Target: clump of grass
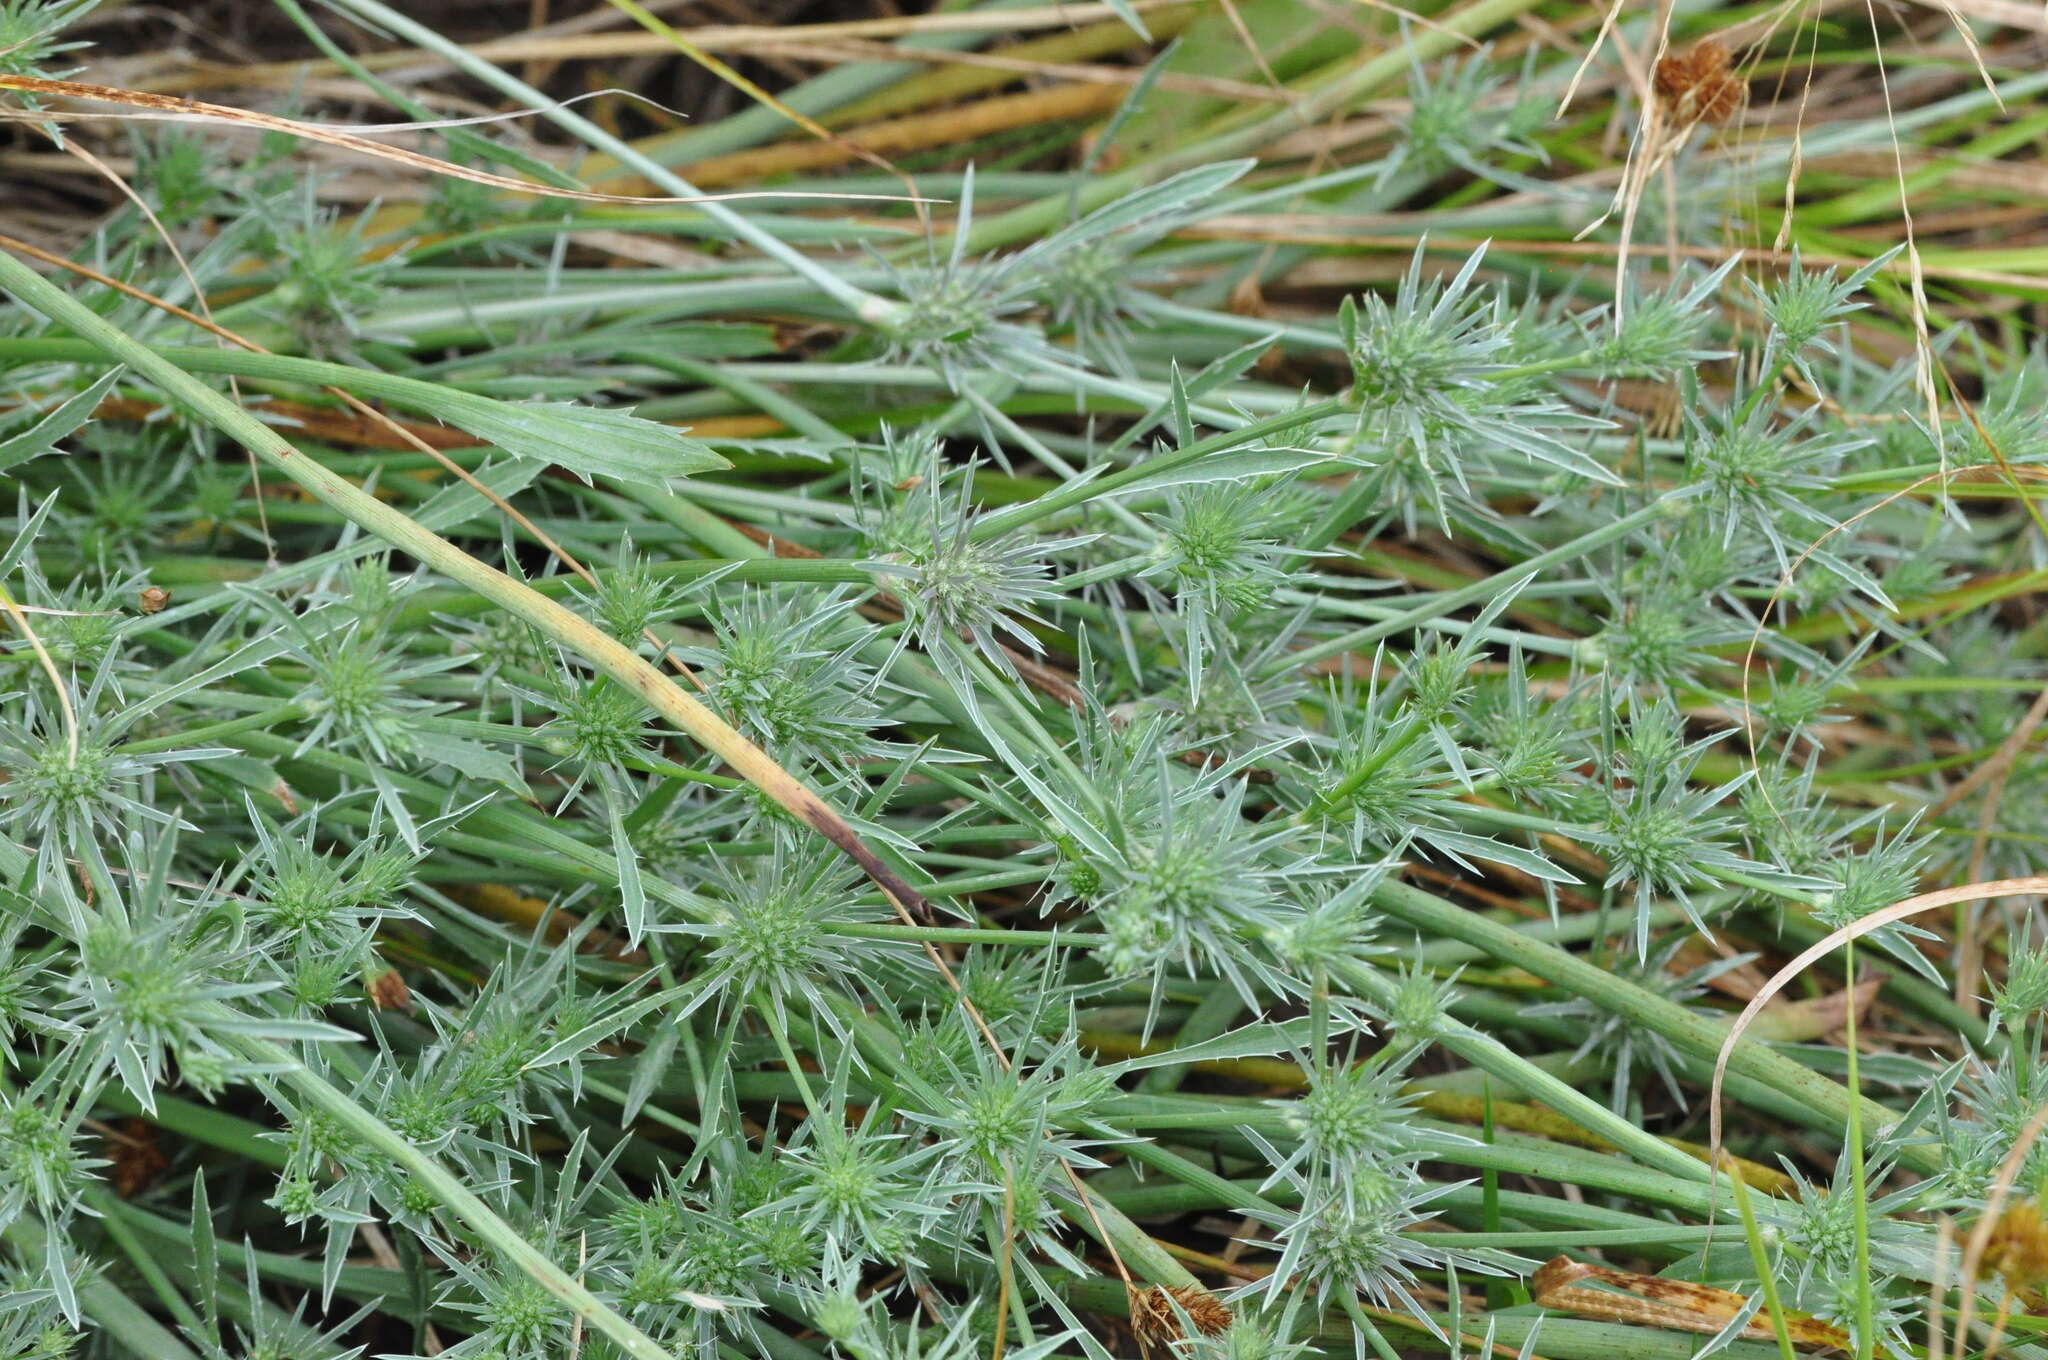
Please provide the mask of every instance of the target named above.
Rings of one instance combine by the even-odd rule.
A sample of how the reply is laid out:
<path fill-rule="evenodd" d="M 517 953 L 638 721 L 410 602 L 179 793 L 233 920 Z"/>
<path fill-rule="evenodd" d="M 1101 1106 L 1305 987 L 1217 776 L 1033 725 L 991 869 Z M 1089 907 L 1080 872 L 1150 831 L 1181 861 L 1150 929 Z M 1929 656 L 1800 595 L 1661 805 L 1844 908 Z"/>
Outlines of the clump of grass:
<path fill-rule="evenodd" d="M 2032 77 L 1946 83 L 1939 54 L 1894 71 L 1901 117 L 1756 123 L 1737 158 L 1712 137 L 1814 40 L 1795 27 L 1711 35 L 1613 110 L 1651 168 L 1629 251 L 1576 169 L 1600 158 L 1602 117 L 1554 109 L 1573 64 L 1543 50 L 1438 57 L 1530 7 L 1496 0 L 1387 30 L 1401 52 L 1276 53 L 1294 110 L 1160 126 L 1218 77 L 1162 56 L 1085 147 L 1065 122 L 919 175 L 926 204 L 518 202 L 453 177 L 423 206 L 357 206 L 274 136 L 248 156 L 212 126 L 145 143 L 124 198 L 57 250 L 1 241 L 0 602 L 0 1352 L 10 1356 L 956 1357 L 1549 1355 L 2044 1354 L 2042 941 L 2039 548 L 2033 468 L 2048 455 L 2035 336 L 2002 302 L 2019 265 L 1897 250 L 1827 157 L 1925 137 L 1918 190 L 1951 207 L 1953 170 L 2019 143 L 1946 148 L 1970 119 L 2031 117 Z M 586 120 L 415 18 L 365 0 L 335 9 L 551 120 L 554 141 L 443 127 L 451 162 L 565 184 L 581 150 L 684 198 L 690 161 L 764 137 L 752 114 L 637 143 L 629 111 Z M 94 59 L 84 5 L 9 0 L 0 4 L 0 74 L 46 80 Z M 1864 947 L 1765 1008 L 1729 1051 L 1725 1147 L 1698 1145 L 1728 1021 L 1782 959 L 1847 933 Z M 813 114 L 964 90 L 969 89 L 863 62 L 802 88 Z M 1782 167 L 1819 155 L 1780 260 L 1725 250 Z M 1018 50 L 1083 61 L 1150 41 L 1121 14 Z M 85 156 L 104 134 L 19 89 L 20 136 Z M 1946 917 L 1874 918 L 1919 891 L 1995 878 Z M 1560 220 L 1627 259 L 1615 273 L 1561 270 Z M 1147 10 L 1208 55 L 1246 16 Z M 1551 1288 L 1593 1253 L 1641 1293 Z M 342 53 L 334 69 L 416 118 L 424 106 Z M 1297 159 L 1306 114 L 1340 119 L 1333 161 Z M 896 180 L 853 173 L 804 187 L 894 195 Z M 1364 217 L 1430 228 L 1392 244 L 1353 230 Z M 1930 257 L 1947 315 L 1922 338 Z"/>

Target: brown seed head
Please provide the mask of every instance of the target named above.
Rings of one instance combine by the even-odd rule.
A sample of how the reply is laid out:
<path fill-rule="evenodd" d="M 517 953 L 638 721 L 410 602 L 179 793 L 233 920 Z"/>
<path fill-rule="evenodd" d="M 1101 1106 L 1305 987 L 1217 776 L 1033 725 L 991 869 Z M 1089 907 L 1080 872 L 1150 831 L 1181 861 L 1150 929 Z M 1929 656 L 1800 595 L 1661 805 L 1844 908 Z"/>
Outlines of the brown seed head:
<path fill-rule="evenodd" d="M 124 1200 L 131 1199 L 154 1184 L 170 1166 L 170 1160 L 161 1148 L 156 1127 L 139 1118 L 128 1118 L 112 1129 L 106 1143 L 112 1178 L 117 1195 Z"/>
<path fill-rule="evenodd" d="M 1182 1315 L 1203 1335 L 1215 1336 L 1228 1329 L 1232 1321 L 1231 1310 L 1205 1290 L 1193 1285 L 1169 1289 L 1155 1287 L 1137 1295 L 1133 1315 L 1133 1328 L 1147 1345 L 1157 1342 L 1173 1342 L 1185 1338 Z"/>
<path fill-rule="evenodd" d="M 387 968 L 367 980 L 366 992 L 371 1002 L 379 1009 L 410 1010 L 411 998 L 409 988 L 400 972 L 394 968 Z"/>
<path fill-rule="evenodd" d="M 1731 69 L 1731 54 L 1724 44 L 1708 39 L 1683 52 L 1669 53 L 1658 61 L 1653 74 L 1654 90 L 1676 122 L 1683 124 L 1698 122 L 1723 124 L 1741 109 L 1746 93 L 1743 83 Z"/>
<path fill-rule="evenodd" d="M 1995 1224 L 1984 1256 L 1985 1263 L 2000 1274 L 2013 1291 L 2029 1295 L 2048 1286 L 2048 1222 L 2044 1222 L 2041 1202 L 2034 1200 L 2023 1200 L 2009 1204 Z"/>

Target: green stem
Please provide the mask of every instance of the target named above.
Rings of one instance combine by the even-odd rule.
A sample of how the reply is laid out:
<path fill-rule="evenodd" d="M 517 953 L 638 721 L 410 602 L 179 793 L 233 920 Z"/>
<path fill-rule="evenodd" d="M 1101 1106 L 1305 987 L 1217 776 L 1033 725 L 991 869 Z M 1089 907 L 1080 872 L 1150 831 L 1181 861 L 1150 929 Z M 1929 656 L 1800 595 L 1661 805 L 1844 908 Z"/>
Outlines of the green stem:
<path fill-rule="evenodd" d="M 1518 966 L 1666 1038 L 1692 1056 L 1713 1063 L 1726 1036 L 1723 1025 L 1642 988 L 1585 959 L 1403 883 L 1385 883 L 1376 890 L 1373 902 L 1388 914 L 1409 924 L 1430 938 L 1448 936 L 1477 945 L 1502 962 Z M 1735 1047 L 1728 1070 L 1775 1088 L 1796 1102 L 1810 1126 L 1838 1131 L 1847 1128 L 1852 1107 L 1889 1127 L 1896 1115 L 1755 1040 L 1744 1040 Z M 1900 1161 L 1925 1175 L 1938 1168 L 1938 1155 L 1930 1148 L 1907 1146 Z M 1594 1130 L 1620 1143 L 1608 1128 Z"/>
<path fill-rule="evenodd" d="M 1656 520 L 1684 515 L 1688 507 L 1686 501 L 1667 496 L 1566 543 L 1464 587 L 1434 596 L 1429 602 L 1394 617 L 1286 654 L 1268 665 L 1258 678 L 1267 679 L 1322 659 L 1351 652 L 1425 624 L 1439 617 L 1493 598 L 1556 565 L 1569 561 L 1617 541 Z"/>
<path fill-rule="evenodd" d="M 805 1109 L 814 1121 L 820 1117 L 819 1107 L 807 1077 L 787 1036 L 786 1027 L 781 1009 L 771 1002 L 757 1005 L 756 1009 L 766 1020 L 783 1065 L 793 1081 Z"/>
<path fill-rule="evenodd" d="M 427 26 L 375 0 L 333 0 L 339 8 L 351 11 L 376 26 L 439 56 L 469 76 L 530 108 L 588 145 L 603 151 L 675 196 L 694 201 L 692 205 L 767 256 L 782 263 L 844 307 L 852 315 L 871 324 L 886 323 L 900 311 L 900 306 L 851 284 L 715 198 L 707 197 L 666 167 L 576 113 Z"/>
<path fill-rule="evenodd" d="M 8 253 L 0 252 L 0 284 L 29 307 L 75 331 L 107 358 L 126 363 L 322 501 L 387 542 L 526 621 L 555 642 L 579 654 L 729 764 L 779 804 L 851 856 L 902 909 L 914 915 L 924 909 L 922 898 L 817 795 L 630 647 L 530 587 L 489 566 L 312 460 L 277 432 L 155 350 L 129 336 Z"/>
<path fill-rule="evenodd" d="M 81 1311 L 104 1331 L 106 1336 L 133 1356 L 148 1356 L 152 1360 L 200 1360 L 189 1347 L 109 1282 L 90 1274 L 82 1274 L 74 1286 Z M 16 1247 L 25 1262 L 47 1262 L 50 1244 L 46 1227 L 25 1214 L 0 1231 L 0 1236 Z"/>
<path fill-rule="evenodd" d="M 618 355 L 620 361 L 645 364 L 698 384 L 723 390 L 782 422 L 792 430 L 836 445 L 845 439 L 844 433 L 799 402 L 783 396 L 764 383 L 732 373 L 722 366 L 708 364 L 682 356 L 647 350 L 632 350 Z"/>
<path fill-rule="evenodd" d="M 1365 1314 L 1356 1296 L 1346 1290 L 1342 1296 L 1343 1309 L 1360 1335 L 1364 1337 L 1380 1360 L 1402 1360 L 1382 1334 L 1373 1319 Z"/>
<path fill-rule="evenodd" d="M 1246 446 L 1265 436 L 1300 427 L 1339 413 L 1344 408 L 1342 399 L 1330 398 L 1257 420 L 1094 479 L 1070 483 L 1029 502 L 977 517 L 970 532 L 975 540 L 985 540 L 1112 493 L 1132 483 L 1152 479 L 1216 453 Z"/>
<path fill-rule="evenodd" d="M 521 1269 L 636 1360 L 673 1360 L 672 1354 L 587 1289 L 582 1282 L 533 1246 L 449 1171 L 302 1063 L 285 1048 L 265 1040 L 242 1038 L 235 1040 L 249 1059 L 279 1072 L 279 1080 L 413 1178 L 503 1260 Z"/>
<path fill-rule="evenodd" d="M 121 748 L 124 755 L 138 755 L 203 746 L 254 731 L 264 731 L 307 717 L 307 710 L 299 703 L 288 703 L 238 718 L 181 730 L 165 735 L 124 744 Z"/>
<path fill-rule="evenodd" d="M 1711 1174 L 1702 1163 L 1655 1137 L 1571 1085 L 1516 1054 L 1492 1036 L 1448 1015 L 1441 1022 L 1440 1042 L 1459 1057 L 1537 1099 L 1585 1129 L 1603 1136 L 1637 1161 L 1683 1180 L 1697 1181 Z M 1341 980 L 1358 996 L 1387 1006 L 1396 1000 L 1397 982 L 1369 966 L 1348 963 L 1337 966 Z"/>
<path fill-rule="evenodd" d="M 120 1202 L 101 1185 L 94 1185 L 86 1191 L 85 1202 L 99 1218 L 108 1236 L 123 1253 L 165 1310 L 184 1327 L 197 1331 L 202 1324 L 200 1316 L 170 1279 L 155 1255 L 141 1242 L 116 1211 Z"/>
<path fill-rule="evenodd" d="M 1856 1360 L 1870 1360 L 1874 1353 L 1874 1300 L 1870 1269 L 1870 1243 L 1865 1152 L 1860 1100 L 1851 1100 L 1848 1112 L 1848 1155 L 1850 1159 L 1851 1193 L 1855 1238 L 1854 1305 L 1855 1328 L 1854 1345 Z M 1847 1088 L 1852 1095 L 1860 1092 L 1856 994 L 1855 945 L 1853 938 L 1844 941 L 1845 996 L 1844 1039 L 1847 1067 Z"/>
<path fill-rule="evenodd" d="M 1739 1176 L 1731 1176 L 1730 1181 L 1741 1219 L 1753 1266 L 1759 1279 L 1765 1305 L 1782 1360 L 1796 1360 L 1795 1354 L 1767 1246 L 1757 1219 L 1747 1186 Z"/>

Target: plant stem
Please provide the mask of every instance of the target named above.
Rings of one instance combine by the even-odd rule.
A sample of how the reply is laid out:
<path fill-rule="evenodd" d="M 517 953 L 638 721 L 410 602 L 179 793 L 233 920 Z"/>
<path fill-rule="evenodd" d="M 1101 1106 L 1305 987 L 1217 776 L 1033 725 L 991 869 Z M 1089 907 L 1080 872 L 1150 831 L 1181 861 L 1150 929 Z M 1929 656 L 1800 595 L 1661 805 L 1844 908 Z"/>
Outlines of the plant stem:
<path fill-rule="evenodd" d="M 1310 424 L 1342 411 L 1342 399 L 1329 398 L 1257 420 L 1094 479 L 1070 483 L 1029 502 L 982 515 L 973 522 L 971 535 L 977 542 L 1008 532 L 1114 492 L 1133 483 L 1153 479 L 1196 462 L 1208 455 L 1248 445 L 1260 438 Z"/>
<path fill-rule="evenodd" d="M 581 1281 L 540 1252 L 450 1172 L 306 1066 L 282 1046 L 262 1040 L 243 1037 L 235 1040 L 247 1057 L 279 1072 L 281 1081 L 424 1186 L 500 1258 L 522 1270 L 593 1325 L 635 1360 L 675 1360 L 670 1353 L 588 1290 Z"/>
<path fill-rule="evenodd" d="M 1711 1172 L 1700 1162 L 1656 1138 L 1564 1081 L 1541 1069 L 1488 1034 L 1448 1016 L 1444 1018 L 1441 1043 L 1464 1060 L 1538 1098 L 1587 1130 L 1601 1135 L 1641 1163 L 1687 1181 L 1711 1177 Z M 1341 979 L 1360 996 L 1385 1006 L 1393 1000 L 1397 983 L 1370 967 L 1340 964 Z"/>
<path fill-rule="evenodd" d="M 560 103 L 503 71 L 427 26 L 375 0 L 332 0 L 338 6 L 454 64 L 461 71 L 538 113 L 590 146 L 599 149 L 676 196 L 692 200 L 696 208 L 765 255 L 782 263 L 845 308 L 851 315 L 871 324 L 887 323 L 901 306 L 858 288 L 714 198 L 708 198 L 675 173 Z"/>
<path fill-rule="evenodd" d="M 1577 538 L 1464 587 L 1438 595 L 1426 603 L 1381 622 L 1310 645 L 1269 663 L 1259 678 L 1270 679 L 1292 668 L 1364 648 L 1384 639 L 1425 624 L 1438 617 L 1489 600 L 1555 566 L 1622 539 L 1652 522 L 1683 513 L 1685 501 L 1667 497 L 1653 502 Z"/>
<path fill-rule="evenodd" d="M 0 252 L 0 285 L 36 311 L 76 331 L 109 359 L 129 364 L 316 497 L 367 530 L 530 623 L 548 637 L 585 658 L 728 763 L 790 813 L 851 855 L 911 921 L 925 908 L 921 896 L 867 846 L 823 800 L 631 648 L 526 585 L 489 566 L 307 457 L 284 437 L 150 347 L 131 338 L 8 253 Z"/>
<path fill-rule="evenodd" d="M 157 1360 L 200 1360 L 191 1349 L 108 1281 L 87 1275 L 74 1284 L 81 1311 L 131 1354 Z M 48 1229 L 28 1215 L 22 1215 L 0 1231 L 0 1237 L 13 1244 L 26 1261 L 47 1261 L 50 1247 Z M 57 1268 L 69 1269 L 68 1262 Z"/>
<path fill-rule="evenodd" d="M 1848 1105 L 1847 1134 L 1855 1240 L 1854 1317 L 1854 1343 L 1856 1360 L 1871 1360 L 1875 1349 L 1873 1288 L 1870 1271 L 1870 1229 L 1861 1099 L 1852 1099 Z M 1847 1001 L 1844 1017 L 1844 1041 L 1847 1064 L 1847 1088 L 1853 1097 L 1860 1091 L 1856 993 L 1855 942 L 1852 938 L 1844 941 L 1845 992 Z"/>
<path fill-rule="evenodd" d="M 1531 938 L 1409 885 L 1389 882 L 1374 891 L 1375 905 L 1431 936 L 1447 936 L 1475 944 L 1503 962 L 1518 966 L 1663 1036 L 1693 1056 L 1712 1063 L 1726 1035 L 1722 1026 L 1552 944 Z M 1767 1084 L 1794 1098 L 1811 1126 L 1837 1131 L 1847 1128 L 1852 1106 L 1888 1126 L 1897 1116 L 1762 1044 L 1746 1040 L 1736 1046 L 1728 1069 Z M 1901 1151 L 1901 1162 L 1927 1175 L 1939 1166 L 1935 1151 L 1910 1145 Z"/>
<path fill-rule="evenodd" d="M 1796 1359 L 1766 1242 L 1756 1216 L 1748 1188 L 1739 1176 L 1731 1178 L 1733 1192 L 1744 1229 L 1745 1237 L 1764 1298 L 1764 1303 L 1780 1353 L 1780 1360 Z"/>

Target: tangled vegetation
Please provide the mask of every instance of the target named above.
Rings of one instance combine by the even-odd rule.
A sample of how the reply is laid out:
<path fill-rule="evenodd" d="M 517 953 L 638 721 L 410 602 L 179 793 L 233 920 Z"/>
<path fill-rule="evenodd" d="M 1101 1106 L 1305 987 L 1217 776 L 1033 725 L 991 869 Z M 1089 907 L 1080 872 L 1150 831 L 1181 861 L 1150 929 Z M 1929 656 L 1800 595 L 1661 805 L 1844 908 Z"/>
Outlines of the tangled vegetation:
<path fill-rule="evenodd" d="M 2040 23 L 2019 7 L 1648 9 L 1476 0 L 1405 11 L 1169 0 L 717 28 L 618 0 L 515 36 L 372 0 L 213 6 L 219 56 L 261 39 L 290 65 L 198 63 L 139 13 L 82 0 L 3 0 L 8 203 L 0 216 L 0 1256 L 0 1357 L 347 1357 L 1187 1358 L 2048 1356 L 2048 755 L 2042 754 L 2048 368 L 2041 354 Z M 578 99 L 627 56 L 675 87 Z M 675 127 L 657 95 L 696 100 L 707 116 Z"/>

